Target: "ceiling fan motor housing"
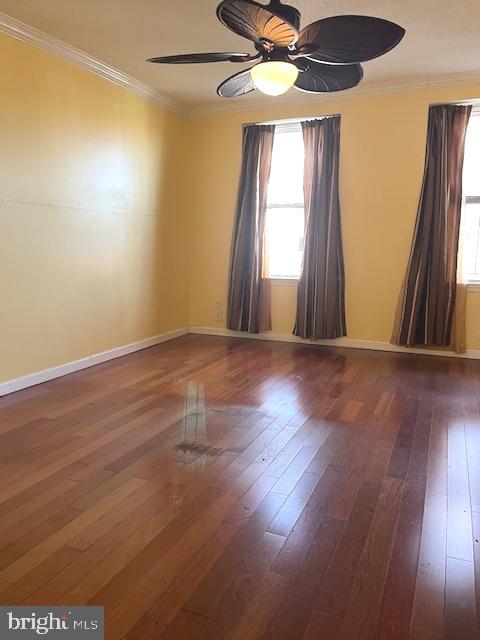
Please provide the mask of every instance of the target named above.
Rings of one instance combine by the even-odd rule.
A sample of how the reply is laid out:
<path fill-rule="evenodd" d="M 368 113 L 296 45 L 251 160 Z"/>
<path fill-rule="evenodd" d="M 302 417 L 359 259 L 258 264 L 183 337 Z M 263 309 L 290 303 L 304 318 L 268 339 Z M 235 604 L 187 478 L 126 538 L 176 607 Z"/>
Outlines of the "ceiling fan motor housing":
<path fill-rule="evenodd" d="M 279 16 L 292 26 L 298 31 L 300 30 L 300 25 L 301 15 L 299 11 L 294 7 L 287 5 L 282 4 L 279 0 L 270 0 L 270 3 L 266 7 L 273 13 Z"/>
<path fill-rule="evenodd" d="M 289 55 L 290 51 L 286 48 L 275 47 L 270 50 L 266 48 L 261 51 L 262 62 L 272 61 L 291 62 Z"/>

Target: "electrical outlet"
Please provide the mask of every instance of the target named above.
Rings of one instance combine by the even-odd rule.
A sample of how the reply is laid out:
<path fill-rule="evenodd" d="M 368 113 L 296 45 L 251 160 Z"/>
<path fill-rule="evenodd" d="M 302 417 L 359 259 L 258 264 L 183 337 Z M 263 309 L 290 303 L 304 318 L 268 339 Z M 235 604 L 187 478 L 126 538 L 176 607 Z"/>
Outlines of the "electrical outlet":
<path fill-rule="evenodd" d="M 215 307 L 216 322 L 221 322 L 222 320 L 222 303 L 221 301 L 217 301 Z"/>

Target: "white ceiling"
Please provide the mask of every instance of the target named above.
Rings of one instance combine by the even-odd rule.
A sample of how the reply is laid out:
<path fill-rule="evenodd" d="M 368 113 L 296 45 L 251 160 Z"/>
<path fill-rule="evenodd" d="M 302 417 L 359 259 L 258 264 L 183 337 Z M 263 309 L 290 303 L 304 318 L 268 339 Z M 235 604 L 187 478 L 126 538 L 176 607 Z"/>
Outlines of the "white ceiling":
<path fill-rule="evenodd" d="M 0 0 L 0 11 L 80 49 L 146 83 L 172 99 L 187 106 L 223 100 L 216 97 L 216 87 L 225 78 L 242 69 L 241 65 L 229 63 L 183 66 L 154 65 L 145 62 L 146 58 L 153 56 L 206 51 L 254 51 L 251 43 L 227 30 L 216 18 L 215 11 L 218 0 Z M 364 83 L 375 84 L 400 80 L 422 81 L 428 77 L 480 71 L 480 0 L 290 0 L 302 13 L 302 26 L 326 16 L 352 13 L 386 18 L 402 25 L 407 31 L 405 38 L 397 48 L 383 57 L 364 64 L 365 76 Z"/>

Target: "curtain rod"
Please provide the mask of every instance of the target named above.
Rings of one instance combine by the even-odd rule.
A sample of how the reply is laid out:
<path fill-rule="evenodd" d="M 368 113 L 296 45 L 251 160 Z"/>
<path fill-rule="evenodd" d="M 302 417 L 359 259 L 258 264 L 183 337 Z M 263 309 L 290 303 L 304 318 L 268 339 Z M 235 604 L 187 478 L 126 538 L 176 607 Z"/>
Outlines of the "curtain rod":
<path fill-rule="evenodd" d="M 299 123 L 306 121 L 320 120 L 333 117 L 341 117 L 341 113 L 335 113 L 322 116 L 299 117 L 273 120 L 243 123 L 243 127 L 251 126 L 274 125 L 282 125 Z M 460 101 L 457 100 L 429 103 L 429 107 L 436 106 L 440 106 L 445 104 L 454 105 L 471 105 L 478 108 L 480 111 L 480 98 L 476 99 L 471 99 Z"/>
<path fill-rule="evenodd" d="M 480 98 L 475 99 L 446 101 L 432 103 L 428 103 L 430 107 L 437 106 L 448 105 L 469 106 L 471 105 L 480 107 Z"/>
<path fill-rule="evenodd" d="M 336 114 L 330 114 L 323 116 L 300 117 L 274 120 L 254 122 L 247 123 L 243 123 L 242 127 L 251 126 L 274 125 L 291 124 L 300 123 L 306 121 L 320 120 L 333 117 L 339 117 L 342 115 L 338 113 Z"/>
<path fill-rule="evenodd" d="M 249 126 L 274 125 L 301 123 L 303 121 L 307 121 L 320 120 L 332 117 L 341 117 L 341 113 L 336 113 L 320 116 L 299 117 L 255 122 L 243 123 L 243 127 Z M 459 105 L 470 105 L 477 106 L 480 110 L 480 98 L 475 99 L 444 101 L 441 102 L 429 103 L 429 106 L 440 106 L 444 104 Z"/>

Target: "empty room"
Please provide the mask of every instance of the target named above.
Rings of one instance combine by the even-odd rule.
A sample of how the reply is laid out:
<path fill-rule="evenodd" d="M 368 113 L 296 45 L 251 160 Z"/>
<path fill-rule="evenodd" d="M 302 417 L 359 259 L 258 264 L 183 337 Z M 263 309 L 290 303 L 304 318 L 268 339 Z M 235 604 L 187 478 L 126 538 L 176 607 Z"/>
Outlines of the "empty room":
<path fill-rule="evenodd" d="M 0 640 L 48 639 L 107 640 L 480 640 L 480 5 L 478 0 L 176 0 L 0 0 L 0 589 Z"/>

